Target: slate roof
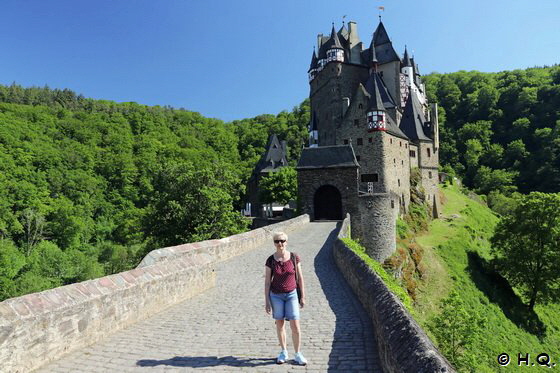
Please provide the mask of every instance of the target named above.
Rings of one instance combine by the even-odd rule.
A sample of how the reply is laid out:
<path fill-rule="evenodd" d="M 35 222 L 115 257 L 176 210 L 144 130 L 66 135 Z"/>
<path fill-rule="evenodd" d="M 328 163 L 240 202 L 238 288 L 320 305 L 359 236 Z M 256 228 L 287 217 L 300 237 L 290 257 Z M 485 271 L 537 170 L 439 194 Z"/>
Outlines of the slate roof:
<path fill-rule="evenodd" d="M 340 49 L 344 49 L 341 43 L 337 33 L 335 30 L 334 25 L 332 27 L 331 34 L 329 39 L 325 44 L 324 42 L 325 50 L 325 51 L 334 48 Z"/>
<path fill-rule="evenodd" d="M 374 92 L 379 92 L 379 98 L 383 104 L 382 106 L 376 106 L 385 109 L 396 107 L 395 101 L 389 93 L 385 85 L 380 76 L 378 72 L 373 72 L 369 77 L 365 85 L 366 90 L 373 100 L 377 100 L 376 93 Z M 370 100 L 369 104 L 373 104 Z"/>
<path fill-rule="evenodd" d="M 374 33 L 373 40 L 375 47 L 375 52 L 379 63 L 382 64 L 389 62 L 396 61 L 401 61 L 394 49 L 382 22 L 380 22 L 377 28 Z"/>
<path fill-rule="evenodd" d="M 403 67 L 413 67 L 412 63 L 408 54 L 408 52 L 406 47 L 405 45 L 405 50 L 403 60 Z"/>
<path fill-rule="evenodd" d="M 254 171 L 256 173 L 260 173 L 267 172 L 276 171 L 280 168 L 288 165 L 287 158 L 287 150 L 282 145 L 275 134 L 270 136 L 265 152 L 257 164 Z"/>
<path fill-rule="evenodd" d="M 296 169 L 306 169 L 329 168 L 337 168 L 360 167 L 356 159 L 353 149 L 351 145 L 334 145 L 332 146 L 323 146 L 312 148 L 305 148 L 303 149 Z"/>
<path fill-rule="evenodd" d="M 317 67 L 317 63 L 318 61 L 317 56 L 314 48 L 313 51 L 310 67 L 308 71 L 308 72 Z"/>
<path fill-rule="evenodd" d="M 425 140 L 432 141 L 424 132 L 424 124 L 426 121 L 422 107 L 414 92 L 410 92 L 406 103 L 402 118 L 401 117 L 400 129 L 412 140 Z"/>

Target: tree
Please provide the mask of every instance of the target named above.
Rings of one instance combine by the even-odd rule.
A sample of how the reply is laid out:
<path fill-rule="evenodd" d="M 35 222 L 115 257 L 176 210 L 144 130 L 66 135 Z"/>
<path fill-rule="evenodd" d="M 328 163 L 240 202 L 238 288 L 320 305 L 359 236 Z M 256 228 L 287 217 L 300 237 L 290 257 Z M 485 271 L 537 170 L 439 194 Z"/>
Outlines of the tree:
<path fill-rule="evenodd" d="M 511 215 L 504 217 L 497 226 L 491 240 L 493 253 L 498 270 L 515 286 L 516 286 L 529 301 L 529 309 L 533 311 L 535 304 L 539 301 L 543 303 L 560 299 L 560 193 L 552 194 L 533 192 L 522 199 Z"/>
<path fill-rule="evenodd" d="M 442 310 L 441 313 L 433 317 L 429 322 L 429 326 L 431 331 L 437 339 L 439 347 L 444 355 L 448 358 L 453 365 L 461 371 L 472 371 L 476 363 L 476 356 L 469 354 L 469 347 L 473 345 L 479 337 L 486 323 L 486 319 L 470 309 L 468 311 L 457 291 L 452 291 L 448 297 L 442 300 L 441 306 Z"/>
<path fill-rule="evenodd" d="M 262 178 L 260 182 L 260 188 L 261 192 L 260 196 L 263 203 L 272 203 L 276 202 L 284 205 L 297 198 L 297 173 L 295 169 L 291 167 L 282 167 L 279 171 L 270 173 L 268 176 Z"/>

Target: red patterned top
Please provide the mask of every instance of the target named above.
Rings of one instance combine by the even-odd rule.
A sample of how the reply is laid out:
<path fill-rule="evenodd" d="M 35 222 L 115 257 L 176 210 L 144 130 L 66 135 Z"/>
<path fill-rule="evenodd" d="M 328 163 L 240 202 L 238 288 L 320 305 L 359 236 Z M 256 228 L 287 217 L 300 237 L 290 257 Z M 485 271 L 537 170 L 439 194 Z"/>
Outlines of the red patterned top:
<path fill-rule="evenodd" d="M 271 269 L 272 273 L 272 278 L 270 291 L 274 293 L 287 293 L 293 291 L 297 287 L 295 274 L 295 270 L 292 259 L 290 259 L 284 262 L 281 262 L 274 259 L 274 255 L 271 255 L 267 260 L 265 265 Z M 294 253 L 296 263 L 300 264 L 300 259 L 298 255 Z"/>

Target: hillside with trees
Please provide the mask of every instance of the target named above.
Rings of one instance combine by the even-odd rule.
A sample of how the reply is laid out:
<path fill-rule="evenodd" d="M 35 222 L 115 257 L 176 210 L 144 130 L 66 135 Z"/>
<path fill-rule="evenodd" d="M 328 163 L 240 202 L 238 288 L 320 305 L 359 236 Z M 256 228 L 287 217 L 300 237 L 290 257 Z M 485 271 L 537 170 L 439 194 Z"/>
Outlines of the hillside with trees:
<path fill-rule="evenodd" d="M 240 213 L 245 184 L 271 133 L 279 133 L 291 146 L 292 163 L 296 161 L 307 132 L 308 112 L 306 102 L 292 111 L 227 123 L 185 110 L 88 99 L 69 90 L 52 90 L 48 88 L 24 88 L 14 84 L 0 88 L 0 300 L 15 296 L 118 272 L 135 267 L 144 255 L 152 249 L 185 242 L 217 238 L 241 232 L 248 228 L 248 223 Z"/>
<path fill-rule="evenodd" d="M 479 193 L 488 194 L 490 205 L 499 204 L 503 195 L 509 196 L 515 192 L 526 193 L 537 191 L 550 193 L 560 191 L 560 66 L 548 67 L 490 73 L 460 71 L 449 74 L 434 73 L 424 77 L 430 101 L 439 103 L 441 149 L 440 160 L 443 170 L 455 173 L 462 179 L 465 185 Z"/>

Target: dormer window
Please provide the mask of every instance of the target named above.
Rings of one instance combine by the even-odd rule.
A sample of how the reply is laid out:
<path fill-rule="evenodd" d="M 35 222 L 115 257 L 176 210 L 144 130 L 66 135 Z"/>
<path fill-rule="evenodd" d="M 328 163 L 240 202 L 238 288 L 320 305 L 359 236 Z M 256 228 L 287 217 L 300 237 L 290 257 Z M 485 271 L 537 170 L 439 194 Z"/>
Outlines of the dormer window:
<path fill-rule="evenodd" d="M 368 132 L 377 131 L 385 131 L 386 129 L 386 120 L 385 113 L 384 111 L 376 110 L 372 110 L 374 111 L 369 111 L 367 114 L 367 118 Z"/>

